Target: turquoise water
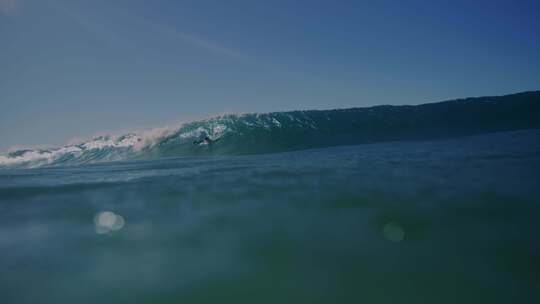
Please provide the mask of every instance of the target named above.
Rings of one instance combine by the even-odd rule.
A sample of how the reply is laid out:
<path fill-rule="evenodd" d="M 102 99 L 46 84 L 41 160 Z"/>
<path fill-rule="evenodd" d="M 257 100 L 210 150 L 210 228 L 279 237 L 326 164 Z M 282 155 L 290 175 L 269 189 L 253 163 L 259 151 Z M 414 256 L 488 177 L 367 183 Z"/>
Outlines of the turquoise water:
<path fill-rule="evenodd" d="M 180 157 L 26 169 L 0 169 L 0 303 L 385 303 L 540 303 L 540 130 L 527 130 L 440 140 L 378 143 L 258 155 Z"/>
<path fill-rule="evenodd" d="M 390 141 L 421 140 L 440 139 L 498 132 L 540 128 L 540 91 L 534 91 L 502 96 L 461 99 L 413 106 L 383 106 L 329 110 L 319 110 L 223 115 L 203 120 L 189 122 L 158 129 L 121 134 L 99 136 L 93 139 L 58 147 L 13 150 L 7 153 L 0 153 L 0 168 L 32 168 L 48 166 L 72 166 L 123 160 L 148 160 L 166 157 L 224 155 L 240 155 L 283 152 L 344 145 L 352 145 Z M 205 145 L 194 144 L 206 137 L 211 140 L 211 144 Z"/>

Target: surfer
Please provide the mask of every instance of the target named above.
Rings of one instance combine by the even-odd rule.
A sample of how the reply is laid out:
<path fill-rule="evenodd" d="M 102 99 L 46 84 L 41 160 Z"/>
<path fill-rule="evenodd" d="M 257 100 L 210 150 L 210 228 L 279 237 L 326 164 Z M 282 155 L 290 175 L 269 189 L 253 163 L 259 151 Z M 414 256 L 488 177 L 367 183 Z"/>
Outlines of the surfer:
<path fill-rule="evenodd" d="M 197 140 L 193 142 L 193 144 L 198 145 L 209 145 L 215 141 L 211 140 L 208 136 L 206 136 L 201 140 Z"/>

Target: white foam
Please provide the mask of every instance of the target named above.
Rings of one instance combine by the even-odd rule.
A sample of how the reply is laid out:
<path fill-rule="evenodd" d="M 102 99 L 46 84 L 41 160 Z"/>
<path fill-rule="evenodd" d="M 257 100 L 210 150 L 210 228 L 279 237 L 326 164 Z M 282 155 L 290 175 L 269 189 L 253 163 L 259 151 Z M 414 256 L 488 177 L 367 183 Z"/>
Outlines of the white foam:
<path fill-rule="evenodd" d="M 32 150 L 26 151 L 20 155 L 14 157 L 4 156 L 0 156 L 0 165 L 14 165 L 27 163 L 38 162 L 41 164 L 45 163 L 46 164 L 50 163 L 59 158 L 67 154 L 73 154 L 82 152 L 81 148 L 74 146 L 67 146 L 56 149 L 48 150 Z"/>
<path fill-rule="evenodd" d="M 227 126 L 220 124 L 213 126 L 213 135 L 216 136 L 216 135 L 220 136 L 227 130 Z"/>
<path fill-rule="evenodd" d="M 71 155 L 76 157 L 87 151 L 96 151 L 108 148 L 118 148 L 133 149 L 133 151 L 139 151 L 145 148 L 152 147 L 166 138 L 173 136 L 181 130 L 187 123 L 180 123 L 175 125 L 161 128 L 156 128 L 148 130 L 120 135 L 107 135 L 97 137 L 91 140 L 73 142 L 70 144 L 59 148 L 41 149 L 30 149 L 16 156 L 4 155 L 0 155 L 0 166 L 25 165 L 31 167 L 50 164 L 64 156 Z M 183 139 L 199 137 L 202 135 L 207 135 L 213 139 L 217 139 L 230 130 L 223 122 L 229 122 L 245 114 L 235 115 L 229 114 L 227 115 L 221 115 L 198 121 L 206 126 L 201 126 L 193 130 L 179 134 L 177 135 Z"/>
<path fill-rule="evenodd" d="M 281 127 L 281 123 L 275 118 L 272 117 L 272 120 L 273 124 L 277 126 L 277 127 Z"/>

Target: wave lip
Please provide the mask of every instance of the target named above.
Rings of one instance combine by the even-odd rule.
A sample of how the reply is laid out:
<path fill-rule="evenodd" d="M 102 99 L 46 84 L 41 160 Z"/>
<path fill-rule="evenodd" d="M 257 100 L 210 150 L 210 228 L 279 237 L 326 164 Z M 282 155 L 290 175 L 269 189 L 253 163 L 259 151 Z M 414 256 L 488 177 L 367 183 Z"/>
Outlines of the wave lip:
<path fill-rule="evenodd" d="M 13 151 L 0 156 L 0 167 L 18 167 L 31 168 L 44 166 L 77 165 L 107 161 L 154 158 L 168 156 L 229 155 L 278 152 L 341 145 L 348 145 L 393 140 L 411 140 L 456 137 L 492 132 L 540 128 L 540 91 L 535 91 L 495 97 L 470 98 L 413 106 L 382 106 L 333 110 L 321 110 L 282 112 L 260 114 L 233 114 L 218 116 L 204 120 L 185 123 L 177 126 L 115 136 L 101 136 L 82 143 L 50 149 L 25 149 Z M 206 137 L 210 140 L 205 145 L 193 144 Z"/>

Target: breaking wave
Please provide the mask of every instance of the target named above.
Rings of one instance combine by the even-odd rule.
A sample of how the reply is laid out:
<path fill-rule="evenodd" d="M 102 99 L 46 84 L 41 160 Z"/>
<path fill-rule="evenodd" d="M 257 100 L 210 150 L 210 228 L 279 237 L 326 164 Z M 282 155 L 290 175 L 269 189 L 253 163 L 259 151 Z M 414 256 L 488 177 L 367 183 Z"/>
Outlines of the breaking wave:
<path fill-rule="evenodd" d="M 487 97 L 463 99 L 415 106 L 380 106 L 368 108 L 357 108 L 337 110 L 323 110 L 282 112 L 261 114 L 230 114 L 182 124 L 178 126 L 122 135 L 101 136 L 85 142 L 49 149 L 20 149 L 0 155 L 0 167 L 25 167 L 29 168 L 45 166 L 76 165 L 110 161 L 143 159 L 176 156 L 217 155 L 229 155 L 278 152 L 339 145 L 345 145 L 394 140 L 410 140 L 440 138 L 519 129 L 540 128 L 540 91 L 494 97 Z"/>

